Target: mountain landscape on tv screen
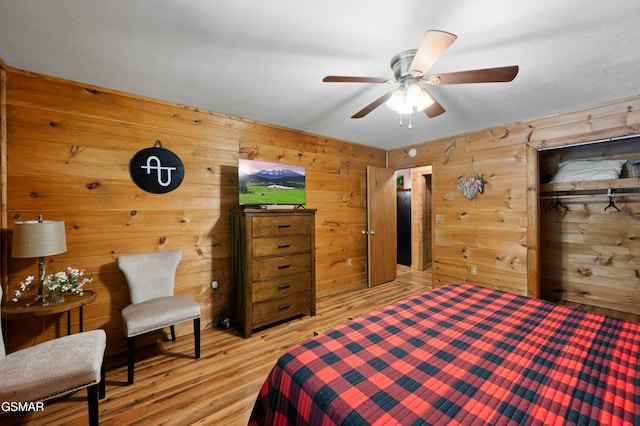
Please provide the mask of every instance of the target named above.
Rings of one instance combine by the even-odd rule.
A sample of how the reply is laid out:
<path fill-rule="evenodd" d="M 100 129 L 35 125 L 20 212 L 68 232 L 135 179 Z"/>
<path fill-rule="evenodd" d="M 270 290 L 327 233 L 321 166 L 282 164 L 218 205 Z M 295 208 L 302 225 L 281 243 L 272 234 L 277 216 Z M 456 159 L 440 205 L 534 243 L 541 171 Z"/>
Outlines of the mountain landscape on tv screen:
<path fill-rule="evenodd" d="M 292 182 L 302 182 L 304 185 L 305 176 L 299 173 L 289 169 L 278 169 L 270 170 L 266 169 L 262 169 L 253 175 L 248 175 L 260 179 L 268 180 L 272 179 L 276 182 L 281 182 L 284 180 L 289 180 Z"/>
<path fill-rule="evenodd" d="M 296 205 L 305 204 L 306 200 L 306 191 L 305 184 L 306 178 L 305 174 L 296 171 L 286 166 L 271 168 L 262 168 L 255 172 L 247 173 L 240 173 L 239 178 L 239 198 L 240 204 L 247 205 Z"/>

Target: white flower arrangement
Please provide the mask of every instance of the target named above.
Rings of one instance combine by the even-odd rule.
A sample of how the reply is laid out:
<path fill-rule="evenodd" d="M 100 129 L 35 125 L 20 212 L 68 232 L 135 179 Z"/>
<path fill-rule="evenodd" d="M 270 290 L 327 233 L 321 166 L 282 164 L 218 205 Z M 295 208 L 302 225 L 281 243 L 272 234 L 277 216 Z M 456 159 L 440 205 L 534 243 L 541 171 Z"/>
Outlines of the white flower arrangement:
<path fill-rule="evenodd" d="M 84 294 L 83 286 L 93 281 L 92 276 L 84 277 L 84 270 L 80 270 L 75 268 L 67 267 L 66 270 L 45 276 L 44 281 L 44 286 L 48 289 L 50 293 L 61 294 L 69 292 L 77 294 L 81 296 Z M 30 289 L 35 279 L 35 276 L 28 276 L 25 281 L 20 283 L 20 290 L 14 290 L 13 302 L 18 302 L 22 296 L 24 292 Z"/>

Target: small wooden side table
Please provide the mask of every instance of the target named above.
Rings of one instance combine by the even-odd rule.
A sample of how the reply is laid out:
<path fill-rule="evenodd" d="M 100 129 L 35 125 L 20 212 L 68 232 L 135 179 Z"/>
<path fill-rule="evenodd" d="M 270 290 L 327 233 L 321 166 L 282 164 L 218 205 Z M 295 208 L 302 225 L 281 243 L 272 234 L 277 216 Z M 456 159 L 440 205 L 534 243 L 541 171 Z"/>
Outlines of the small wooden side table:
<path fill-rule="evenodd" d="M 1 316 L 3 320 L 14 319 L 21 319 L 35 317 L 41 317 L 66 312 L 67 314 L 67 333 L 71 335 L 71 310 L 79 308 L 79 332 L 83 332 L 83 307 L 88 304 L 92 303 L 96 298 L 95 292 L 90 290 L 85 290 L 83 295 L 69 294 L 64 295 L 64 302 L 44 306 L 41 304 L 37 304 L 27 307 L 23 302 L 11 302 L 1 308 Z"/>

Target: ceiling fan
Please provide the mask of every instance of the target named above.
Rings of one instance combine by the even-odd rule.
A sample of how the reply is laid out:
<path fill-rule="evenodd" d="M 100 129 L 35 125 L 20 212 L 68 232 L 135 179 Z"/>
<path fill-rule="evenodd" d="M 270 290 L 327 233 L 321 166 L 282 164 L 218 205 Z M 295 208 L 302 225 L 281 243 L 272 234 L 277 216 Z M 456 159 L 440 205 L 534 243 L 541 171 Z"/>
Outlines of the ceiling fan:
<path fill-rule="evenodd" d="M 392 58 L 390 63 L 395 79 L 370 77 L 346 76 L 326 76 L 322 82 L 392 83 L 399 83 L 399 88 L 383 95 L 353 115 L 351 118 L 362 118 L 385 102 L 389 108 L 401 114 L 409 114 L 422 110 L 430 119 L 446 112 L 442 105 L 420 84 L 437 85 L 496 82 L 510 82 L 515 78 L 519 70 L 517 65 L 502 67 L 436 74 L 429 76 L 425 75 L 429 70 L 454 42 L 458 37 L 452 33 L 430 29 L 426 34 L 419 48 L 403 51 Z"/>

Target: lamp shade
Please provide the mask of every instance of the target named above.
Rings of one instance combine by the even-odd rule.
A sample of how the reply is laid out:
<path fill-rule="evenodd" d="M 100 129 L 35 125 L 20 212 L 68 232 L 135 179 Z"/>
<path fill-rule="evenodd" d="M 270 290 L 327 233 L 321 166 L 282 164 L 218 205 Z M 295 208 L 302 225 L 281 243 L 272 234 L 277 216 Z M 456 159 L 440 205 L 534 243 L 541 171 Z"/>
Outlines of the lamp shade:
<path fill-rule="evenodd" d="M 15 222 L 13 230 L 12 251 L 12 257 L 19 258 L 28 258 L 48 256 L 66 252 L 66 241 L 64 220 L 45 220 L 43 221 L 29 221 Z"/>

